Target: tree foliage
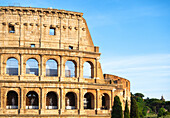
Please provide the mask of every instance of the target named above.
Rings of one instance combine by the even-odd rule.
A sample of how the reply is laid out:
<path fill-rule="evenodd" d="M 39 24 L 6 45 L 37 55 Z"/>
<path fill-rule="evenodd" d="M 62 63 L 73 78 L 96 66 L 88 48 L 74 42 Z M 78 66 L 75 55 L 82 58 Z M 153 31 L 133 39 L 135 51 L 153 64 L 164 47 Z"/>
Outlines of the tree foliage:
<path fill-rule="evenodd" d="M 143 98 L 145 96 L 141 93 L 135 93 L 134 96 Z"/>
<path fill-rule="evenodd" d="M 124 114 L 124 118 L 130 118 L 129 108 L 128 107 L 128 103 L 126 99 L 126 102 Z"/>
<path fill-rule="evenodd" d="M 120 100 L 118 96 L 115 96 L 114 99 L 114 104 L 112 108 L 112 111 L 111 116 L 112 114 L 111 118 L 123 118 L 122 106 Z"/>
<path fill-rule="evenodd" d="M 139 118 L 138 108 L 137 103 L 134 97 L 131 97 L 131 108 L 130 117 L 133 118 Z"/>
<path fill-rule="evenodd" d="M 164 108 L 160 108 L 158 112 L 158 117 L 164 116 L 166 113 L 166 112 Z"/>

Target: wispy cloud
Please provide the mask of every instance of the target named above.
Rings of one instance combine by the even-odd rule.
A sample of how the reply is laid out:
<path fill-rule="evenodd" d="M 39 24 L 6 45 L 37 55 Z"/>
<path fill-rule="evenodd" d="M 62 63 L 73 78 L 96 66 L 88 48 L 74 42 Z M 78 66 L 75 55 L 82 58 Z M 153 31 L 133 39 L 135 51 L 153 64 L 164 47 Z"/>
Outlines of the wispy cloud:
<path fill-rule="evenodd" d="M 169 82 L 170 84 L 170 54 L 154 54 L 150 55 L 135 56 L 117 57 L 111 57 L 104 59 L 100 60 L 102 61 L 103 72 L 104 72 L 117 75 L 128 79 L 132 82 L 131 83 L 132 92 L 142 92 L 147 94 L 147 96 L 149 92 L 150 97 L 159 97 L 159 95 L 165 93 L 166 95 L 168 90 L 170 92 Z M 152 96 L 152 91 L 154 92 L 155 90 L 159 90 L 157 94 L 157 96 L 154 95 L 156 95 L 155 92 Z"/>

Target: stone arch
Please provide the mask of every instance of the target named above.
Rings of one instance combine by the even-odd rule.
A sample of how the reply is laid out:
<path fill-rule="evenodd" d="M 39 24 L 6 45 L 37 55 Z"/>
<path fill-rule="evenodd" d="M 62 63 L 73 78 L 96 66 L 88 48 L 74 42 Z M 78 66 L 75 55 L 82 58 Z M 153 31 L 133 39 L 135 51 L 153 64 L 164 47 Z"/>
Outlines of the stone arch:
<path fill-rule="evenodd" d="M 52 59 L 48 59 L 46 63 L 46 76 L 58 76 L 58 64 L 56 60 Z"/>
<path fill-rule="evenodd" d="M 39 75 L 39 65 L 37 59 L 33 58 L 29 58 L 26 63 L 26 74 L 33 74 L 37 76 Z"/>
<path fill-rule="evenodd" d="M 26 109 L 38 109 L 39 107 L 39 98 L 38 94 L 34 91 L 29 91 L 26 96 Z"/>
<path fill-rule="evenodd" d="M 8 58 L 8 60 L 6 62 L 6 74 L 13 75 L 18 75 L 18 60 L 16 58 L 12 57 Z"/>
<path fill-rule="evenodd" d="M 92 93 L 88 92 L 84 95 L 84 101 L 83 99 L 84 103 L 84 109 L 94 109 L 94 95 Z"/>
<path fill-rule="evenodd" d="M 9 91 L 8 91 L 7 95 L 7 99 L 6 108 L 9 109 L 18 109 L 18 93 L 12 90 L 11 90 Z"/>
<path fill-rule="evenodd" d="M 94 78 L 94 64 L 90 61 L 86 61 L 83 65 L 83 78 Z"/>
<path fill-rule="evenodd" d="M 51 91 L 47 93 L 46 98 L 46 109 L 58 109 L 58 97 L 56 93 L 52 91 Z"/>
<path fill-rule="evenodd" d="M 106 93 L 104 93 L 101 95 L 102 105 L 101 109 L 106 110 L 108 110 L 110 107 L 110 98 L 108 94 Z"/>
<path fill-rule="evenodd" d="M 76 61 L 72 60 L 67 60 L 65 63 L 65 77 L 76 77 L 77 75 L 77 65 Z"/>
<path fill-rule="evenodd" d="M 65 96 L 65 107 L 66 105 L 65 109 L 77 109 L 77 97 L 76 93 L 72 92 L 68 92 Z"/>

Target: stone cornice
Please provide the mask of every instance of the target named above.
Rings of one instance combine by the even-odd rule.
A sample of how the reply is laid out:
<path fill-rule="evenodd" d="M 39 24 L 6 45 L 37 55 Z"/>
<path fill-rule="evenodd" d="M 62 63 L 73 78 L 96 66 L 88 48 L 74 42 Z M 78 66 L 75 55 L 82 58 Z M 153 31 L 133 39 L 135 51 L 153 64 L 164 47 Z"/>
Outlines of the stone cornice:
<path fill-rule="evenodd" d="M 42 16 L 47 15 L 45 16 L 54 15 L 58 15 L 59 17 L 70 16 L 73 18 L 78 17 L 76 18 L 81 18 L 83 15 L 83 13 L 70 11 L 56 9 L 48 8 L 40 8 L 26 7 L 22 7 L 6 6 L 0 6 L 0 12 L 3 13 L 15 14 L 22 15 L 38 15 Z"/>
<path fill-rule="evenodd" d="M 81 54 L 85 54 L 87 55 L 83 57 L 96 58 L 101 55 L 101 53 L 95 52 L 90 52 L 77 50 L 61 49 L 57 49 L 41 48 L 33 48 L 17 47 L 0 47 L 0 54 L 6 54 L 10 52 L 10 53 L 21 54 L 33 54 L 37 55 L 35 54 L 46 55 L 55 55 L 68 56 L 72 56 L 81 57 Z M 71 54 L 73 51 L 73 55 Z"/>

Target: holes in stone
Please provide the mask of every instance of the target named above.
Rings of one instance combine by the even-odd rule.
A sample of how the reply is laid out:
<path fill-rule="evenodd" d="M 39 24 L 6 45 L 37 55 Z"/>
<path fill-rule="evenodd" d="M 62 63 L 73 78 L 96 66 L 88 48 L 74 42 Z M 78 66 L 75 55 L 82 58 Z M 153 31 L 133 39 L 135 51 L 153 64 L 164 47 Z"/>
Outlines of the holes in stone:
<path fill-rule="evenodd" d="M 15 33 L 15 27 L 10 25 L 9 26 L 9 33 Z"/>
<path fill-rule="evenodd" d="M 31 48 L 34 48 L 35 46 L 35 44 L 31 44 Z"/>
<path fill-rule="evenodd" d="M 69 46 L 69 49 L 72 50 L 73 48 L 73 46 Z"/>
<path fill-rule="evenodd" d="M 55 28 L 50 28 L 49 35 L 55 35 Z"/>

